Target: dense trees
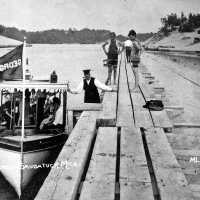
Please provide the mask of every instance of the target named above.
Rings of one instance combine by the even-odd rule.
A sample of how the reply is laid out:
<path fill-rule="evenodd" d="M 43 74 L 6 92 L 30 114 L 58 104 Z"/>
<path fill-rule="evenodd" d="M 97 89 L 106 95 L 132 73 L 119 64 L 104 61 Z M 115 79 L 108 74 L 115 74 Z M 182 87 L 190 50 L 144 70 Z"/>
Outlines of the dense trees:
<path fill-rule="evenodd" d="M 110 31 L 106 30 L 97 30 L 85 28 L 81 30 L 77 30 L 74 28 L 69 28 L 68 30 L 60 29 L 62 30 L 57 29 L 53 29 L 44 31 L 28 32 L 24 30 L 20 30 L 14 27 L 6 27 L 2 25 L 0 25 L 0 35 L 1 35 L 18 40 L 23 41 L 23 38 L 26 37 L 28 43 L 48 43 L 53 44 L 72 43 L 93 44 L 95 43 L 102 42 L 109 38 L 109 35 Z M 142 40 L 144 40 L 152 36 L 154 34 L 152 33 L 145 33 L 141 34 L 138 34 L 138 38 Z M 127 38 L 122 35 L 118 35 L 118 39 L 122 41 L 126 39 Z"/>
<path fill-rule="evenodd" d="M 182 12 L 180 17 L 176 16 L 178 15 L 174 13 L 172 13 L 163 18 L 161 18 L 161 21 L 163 26 L 161 27 L 161 31 L 163 31 L 166 35 L 170 32 L 174 30 L 178 29 L 179 32 L 190 32 L 194 31 L 195 28 L 199 28 L 200 26 L 200 14 L 194 14 L 190 13 L 188 16 L 188 17 L 183 14 L 185 13 Z"/>

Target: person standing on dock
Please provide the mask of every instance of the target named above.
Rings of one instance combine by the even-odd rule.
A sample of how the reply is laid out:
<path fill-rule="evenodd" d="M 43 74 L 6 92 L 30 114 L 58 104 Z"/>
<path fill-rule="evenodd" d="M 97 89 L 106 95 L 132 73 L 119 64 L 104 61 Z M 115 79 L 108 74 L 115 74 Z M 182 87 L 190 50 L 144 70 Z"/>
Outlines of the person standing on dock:
<path fill-rule="evenodd" d="M 110 87 L 102 83 L 97 79 L 93 77 L 91 77 L 90 73 L 90 69 L 87 69 L 83 70 L 84 75 L 83 79 L 80 83 L 77 88 L 72 90 L 69 85 L 69 82 L 67 85 L 67 91 L 73 94 L 79 94 L 83 89 L 85 92 L 84 99 L 84 103 L 100 103 L 100 98 L 98 90 L 98 88 L 104 90 L 108 91 L 112 91 L 114 90 Z"/>
<path fill-rule="evenodd" d="M 124 43 L 125 50 L 127 62 L 129 63 L 130 62 L 130 58 L 132 46 L 132 41 L 129 39 L 127 39 Z"/>
<path fill-rule="evenodd" d="M 120 54 L 120 44 L 116 39 L 116 34 L 113 32 L 111 32 L 110 35 L 110 41 L 105 42 L 102 46 L 104 52 L 107 56 L 108 75 L 107 79 L 105 83 L 106 85 L 110 85 L 111 83 L 111 81 L 112 71 L 113 73 L 114 86 L 116 83 L 117 70 L 118 60 L 118 54 Z M 108 44 L 108 49 L 106 49 L 106 47 Z"/>
<path fill-rule="evenodd" d="M 136 90 L 139 86 L 139 79 L 138 66 L 140 62 L 140 59 L 142 47 L 140 42 L 136 37 L 136 33 L 133 29 L 129 31 L 128 36 L 129 38 L 132 43 L 131 47 L 130 60 L 132 68 L 134 73 L 135 79 L 135 88 Z M 123 51 L 125 48 L 125 44 L 123 47 Z"/>

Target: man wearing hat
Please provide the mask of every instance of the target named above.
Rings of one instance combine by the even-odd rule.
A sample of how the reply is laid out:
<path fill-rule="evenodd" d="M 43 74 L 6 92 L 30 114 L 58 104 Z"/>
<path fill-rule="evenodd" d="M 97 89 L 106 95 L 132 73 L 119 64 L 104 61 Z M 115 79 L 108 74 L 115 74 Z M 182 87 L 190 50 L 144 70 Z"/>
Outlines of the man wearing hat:
<path fill-rule="evenodd" d="M 104 90 L 109 91 L 113 91 L 113 89 L 111 87 L 107 86 L 99 81 L 99 80 L 93 77 L 91 77 L 90 72 L 92 70 L 88 69 L 84 69 L 83 72 L 84 74 L 83 81 L 81 81 L 77 88 L 72 90 L 72 88 L 71 90 L 68 83 L 67 87 L 67 91 L 73 94 L 79 94 L 83 89 L 85 92 L 84 99 L 84 103 L 100 103 L 100 98 L 98 90 L 98 88 Z"/>

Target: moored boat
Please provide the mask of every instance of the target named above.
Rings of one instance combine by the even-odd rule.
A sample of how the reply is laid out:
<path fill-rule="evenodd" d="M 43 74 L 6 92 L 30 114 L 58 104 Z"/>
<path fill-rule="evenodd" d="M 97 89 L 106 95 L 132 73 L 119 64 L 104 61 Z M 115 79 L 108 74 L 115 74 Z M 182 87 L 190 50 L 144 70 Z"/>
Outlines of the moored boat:
<path fill-rule="evenodd" d="M 26 75 L 27 68 L 25 67 L 26 59 L 24 49 L 25 43 L 24 43 L 0 58 L 0 111 L 0 172 L 13 187 L 20 198 L 24 190 L 33 178 L 36 173 L 42 168 L 47 168 L 54 167 L 54 163 L 48 163 L 53 153 L 58 151 L 66 141 L 68 135 L 65 130 L 66 120 L 67 88 L 65 83 L 52 83 L 46 81 L 32 80 L 30 74 Z M 61 120 L 57 124 L 53 123 L 57 120 Z"/>
<path fill-rule="evenodd" d="M 65 131 L 66 117 L 66 88 L 65 84 L 60 84 L 40 83 L 36 82 L 25 84 L 17 84 L 18 88 L 15 87 L 12 82 L 4 84 L 3 82 L 0 86 L 1 94 L 1 108 L 2 110 L 0 136 L 0 170 L 9 183 L 13 186 L 19 196 L 21 196 L 21 194 L 35 174 L 42 168 L 48 167 L 52 167 L 54 163 L 47 163 L 53 151 L 57 151 L 65 142 L 68 136 Z M 63 121 L 62 126 L 43 129 L 41 131 L 39 126 L 44 117 L 41 117 L 41 109 L 43 109 L 45 105 L 45 98 L 56 97 L 61 99 L 62 104 L 61 104 L 63 116 Z M 47 96 L 44 98 L 44 93 L 37 92 L 35 96 L 35 110 L 33 111 L 30 106 L 30 101 L 26 99 L 24 104 L 24 108 L 20 106 L 22 99 L 22 92 L 24 86 L 26 91 L 35 89 L 37 91 L 44 90 Z M 3 112 L 8 112 L 10 115 L 10 119 L 5 117 Z M 8 102 L 4 102 L 5 95 L 10 97 Z M 43 105 L 41 105 L 41 101 L 43 101 Z"/>

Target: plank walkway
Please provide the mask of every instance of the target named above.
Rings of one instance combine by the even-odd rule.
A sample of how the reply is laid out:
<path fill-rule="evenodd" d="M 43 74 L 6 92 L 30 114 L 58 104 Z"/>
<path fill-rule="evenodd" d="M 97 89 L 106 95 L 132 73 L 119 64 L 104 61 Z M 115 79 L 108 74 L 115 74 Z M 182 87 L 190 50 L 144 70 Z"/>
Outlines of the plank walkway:
<path fill-rule="evenodd" d="M 92 141 L 94 137 L 96 128 L 96 120 L 98 113 L 94 111 L 92 112 L 88 111 L 88 112 L 83 113 L 77 124 L 70 135 L 69 139 L 68 139 L 59 155 L 58 159 L 56 161 L 57 164 L 64 165 L 57 168 L 52 168 L 48 176 L 35 199 L 36 200 L 49 200 L 47 199 L 55 200 L 74 199 L 78 190 L 78 187 L 81 180 L 81 176 L 83 172 L 87 159 L 87 155 L 91 147 Z"/>
<path fill-rule="evenodd" d="M 116 162 L 117 140 L 117 128 L 115 127 L 99 127 L 98 132 L 91 160 L 85 180 L 83 183 L 83 186 L 80 197 L 80 200 L 86 200 L 90 199 L 95 200 L 105 200 L 109 199 L 114 200 L 115 198 L 115 180 Z"/>
<path fill-rule="evenodd" d="M 126 63 L 123 56 L 119 67 L 118 86 L 118 92 L 105 92 L 101 106 L 95 105 L 92 112 L 89 105 L 83 113 L 69 136 L 56 162 L 61 163 L 64 161 L 70 165 L 69 167 L 52 168 L 46 180 L 36 196 L 35 200 L 101 200 L 130 200 L 134 199 L 141 200 L 177 200 L 181 199 L 186 200 L 193 200 L 194 198 L 191 189 L 198 190 L 198 187 L 194 185 L 189 186 L 185 177 L 167 140 L 164 130 L 169 129 L 172 131 L 172 125 L 165 111 L 153 112 L 143 107 L 147 100 L 165 91 L 155 84 L 151 87 L 145 83 L 145 79 L 154 79 L 149 72 L 145 71 L 140 72 L 141 83 L 139 92 L 134 90 L 134 77 L 131 65 Z"/>
<path fill-rule="evenodd" d="M 130 92 L 132 104 L 133 104 L 133 110 L 135 121 L 135 126 L 138 127 L 142 127 L 149 128 L 153 126 L 151 117 L 150 113 L 148 109 L 142 107 L 146 104 L 144 103 L 146 103 L 144 98 L 143 97 L 141 92 L 139 91 L 134 92 L 135 85 L 134 80 L 134 75 L 130 64 L 127 64 L 126 66 L 127 76 Z"/>
<path fill-rule="evenodd" d="M 161 199 L 164 200 L 169 200 L 167 199 L 176 200 L 181 200 L 179 199 L 186 200 L 193 199 L 193 195 L 189 187 L 186 179 L 182 171 L 180 166 L 177 161 L 175 156 L 167 140 L 167 138 L 163 130 L 159 128 L 155 128 L 157 129 L 150 130 L 146 132 L 146 138 L 148 147 L 151 157 L 153 167 L 155 175 L 157 179 L 157 183 L 160 193 Z"/>
<path fill-rule="evenodd" d="M 144 149 L 141 135 L 140 130 L 133 127 L 124 127 L 122 128 L 121 137 L 121 146 L 120 169 L 120 195 L 121 199 L 128 200 L 130 200 L 134 198 L 138 200 L 142 200 L 144 199 L 149 200 L 153 200 L 154 198 L 152 187 L 151 180 L 148 168 Z"/>

